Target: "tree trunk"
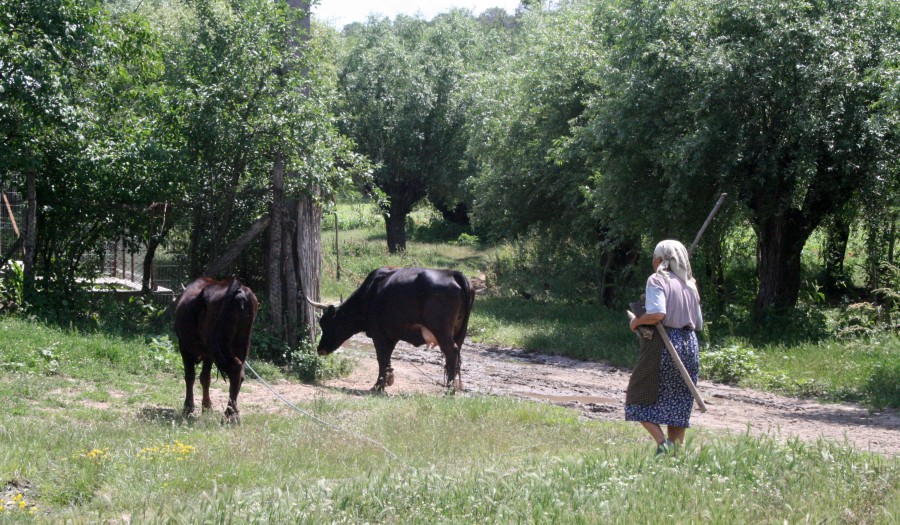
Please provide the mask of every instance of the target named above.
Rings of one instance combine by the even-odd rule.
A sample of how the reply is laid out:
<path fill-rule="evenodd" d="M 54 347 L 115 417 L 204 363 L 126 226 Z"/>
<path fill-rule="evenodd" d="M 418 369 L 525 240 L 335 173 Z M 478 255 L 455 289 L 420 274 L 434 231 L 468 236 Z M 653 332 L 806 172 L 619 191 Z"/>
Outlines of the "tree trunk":
<path fill-rule="evenodd" d="M 846 288 L 846 282 L 844 268 L 844 260 L 851 230 L 851 222 L 844 213 L 838 213 L 833 216 L 826 229 L 826 238 L 824 254 L 824 278 L 823 287 L 827 296 L 832 299 L 844 292 Z"/>
<path fill-rule="evenodd" d="M 297 212 L 298 233 L 297 238 L 297 257 L 298 265 L 297 270 L 299 284 L 310 299 L 318 301 L 320 297 L 320 285 L 322 252 L 321 233 L 322 209 L 311 197 L 300 200 Z M 314 341 L 317 334 L 317 326 L 314 308 L 302 299 L 299 322 L 306 326 L 310 339 Z"/>
<path fill-rule="evenodd" d="M 147 242 L 147 249 L 142 263 L 143 270 L 141 290 L 141 294 L 148 294 L 152 291 L 152 280 L 153 264 L 155 257 L 155 252 L 162 240 L 155 235 L 150 237 Z"/>
<path fill-rule="evenodd" d="M 223 200 L 223 204 L 224 208 L 218 216 L 218 222 L 211 251 L 211 260 L 216 260 L 219 256 L 219 242 L 225 238 L 231 225 L 238 188 L 240 184 L 240 175 L 244 170 L 244 163 L 240 160 L 236 160 L 225 193 Z"/>
<path fill-rule="evenodd" d="M 151 291 L 152 282 L 153 264 L 155 257 L 155 252 L 171 228 L 175 221 L 170 219 L 171 214 L 168 203 L 163 203 L 162 223 L 158 232 L 150 234 L 147 240 L 147 250 L 143 262 L 143 266 L 142 285 L 141 290 L 144 295 Z"/>
<path fill-rule="evenodd" d="M 26 173 L 26 196 L 27 202 L 26 207 L 25 222 L 24 259 L 23 263 L 24 281 L 24 293 L 26 302 L 30 301 L 34 295 L 35 278 L 34 271 L 37 234 L 36 236 L 37 213 L 36 178 L 36 174 L 33 170 Z"/>
<path fill-rule="evenodd" d="M 296 323 L 304 327 L 310 339 L 315 342 L 317 325 L 314 308 L 299 297 L 297 288 L 301 288 L 312 300 L 318 300 L 320 291 L 322 248 L 321 241 L 321 229 L 322 210 L 315 199 L 319 192 L 318 188 L 311 188 L 310 193 L 291 203 L 291 216 L 295 222 L 294 237 L 295 250 L 290 258 L 296 269 L 296 279 L 292 281 L 293 286 L 288 288 L 288 294 L 293 300 Z M 300 15 L 292 43 L 296 52 L 301 51 L 297 41 L 309 42 L 311 35 L 310 0 L 288 0 L 289 6 L 299 11 Z M 308 75 L 308 70 L 305 66 L 300 74 L 304 77 Z M 312 93 L 305 89 L 304 94 L 308 98 Z"/>
<path fill-rule="evenodd" d="M 406 249 L 405 215 L 393 214 L 385 216 L 388 251 L 393 254 L 405 251 Z"/>
<path fill-rule="evenodd" d="M 889 239 L 888 248 L 888 263 L 892 265 L 894 264 L 894 259 L 896 240 L 897 230 L 896 232 L 897 220 L 897 214 L 892 214 L 890 221 Z"/>
<path fill-rule="evenodd" d="M 284 167 L 284 159 L 281 153 L 276 153 L 271 175 L 271 186 L 272 202 L 270 210 L 271 221 L 269 229 L 268 276 L 269 283 L 268 300 L 272 334 L 276 337 L 281 337 L 284 333 L 283 314 L 283 271 L 282 242 L 284 210 L 284 187 L 283 183 Z"/>
<path fill-rule="evenodd" d="M 283 229 L 282 258 L 282 267 L 284 278 L 284 287 L 283 294 L 285 314 L 285 342 L 291 347 L 296 347 L 299 342 L 298 333 L 298 317 L 297 274 L 295 260 L 295 250 L 297 239 L 297 225 L 296 216 L 297 203 L 295 199 L 287 203 Z"/>
<path fill-rule="evenodd" d="M 800 213 L 795 210 L 789 210 L 780 216 L 776 215 L 769 217 L 757 225 L 757 272 L 759 280 L 759 288 L 754 307 L 754 316 L 760 320 L 765 311 L 771 308 L 777 311 L 782 311 L 795 307 L 798 298 L 801 278 L 801 253 L 809 234 L 808 229 L 800 221 Z"/>
<path fill-rule="evenodd" d="M 386 231 L 388 248 L 389 252 L 393 254 L 406 250 L 406 233 L 405 228 L 406 218 L 410 212 L 410 208 L 401 196 L 391 196 L 391 201 L 389 211 L 385 216 Z"/>

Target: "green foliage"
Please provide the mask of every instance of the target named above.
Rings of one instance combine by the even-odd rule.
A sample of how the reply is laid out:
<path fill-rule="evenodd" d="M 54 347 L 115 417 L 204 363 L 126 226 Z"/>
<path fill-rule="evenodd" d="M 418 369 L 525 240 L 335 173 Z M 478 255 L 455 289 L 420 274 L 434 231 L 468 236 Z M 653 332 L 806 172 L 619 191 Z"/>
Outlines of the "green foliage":
<path fill-rule="evenodd" d="M 536 231 L 519 240 L 502 244 L 493 254 L 488 263 L 487 272 L 489 280 L 506 294 L 516 294 L 524 297 L 545 300 L 553 299 L 571 302 L 586 302 L 603 305 L 599 285 L 603 271 L 600 249 L 595 246 L 585 245 L 572 240 L 560 240 L 543 232 Z M 628 280 L 635 268 L 619 269 L 621 282 Z M 634 299 L 641 293 L 636 287 L 633 291 Z"/>
<path fill-rule="evenodd" d="M 756 353 L 744 342 L 738 340 L 703 351 L 701 355 L 701 376 L 707 379 L 728 384 L 738 384 L 745 378 L 759 372 Z"/>
<path fill-rule="evenodd" d="M 316 383 L 330 379 L 348 375 L 353 370 L 353 362 L 338 352 L 327 356 L 318 356 L 314 344 L 306 341 L 300 347 L 290 350 L 285 357 L 289 374 L 307 383 Z"/>
<path fill-rule="evenodd" d="M 0 261 L 3 265 L 0 269 L 0 313 L 4 313 L 15 312 L 23 304 L 24 294 L 24 280 L 23 265 L 17 261 L 10 261 L 6 262 Z"/>
<path fill-rule="evenodd" d="M 718 192 L 727 191 L 741 206 L 726 210 L 720 220 L 733 220 L 746 211 L 758 236 L 759 288 L 755 304 L 756 315 L 769 306 L 782 310 L 794 307 L 801 281 L 799 255 L 808 237 L 823 220 L 865 190 L 891 178 L 898 143 L 883 116 L 888 110 L 877 105 L 887 88 L 875 75 L 898 49 L 897 11 L 892 2 L 762 1 L 719 2 L 706 0 L 686 3 L 656 2 L 617 2 L 597 4 L 594 35 L 603 45 L 607 60 L 599 63 L 592 78 L 597 84 L 585 98 L 586 112 L 576 124 L 572 139 L 561 144 L 561 158 L 581 158 L 595 173 L 593 200 L 599 214 L 611 217 L 626 231 L 648 233 L 653 237 L 692 238 L 709 208 L 697 203 L 713 203 Z"/>
<path fill-rule="evenodd" d="M 879 330 L 881 323 L 879 322 L 880 316 L 880 310 L 877 306 L 867 302 L 860 303 L 844 304 L 837 314 L 835 333 L 835 337 L 840 339 L 865 338 L 875 335 Z"/>
<path fill-rule="evenodd" d="M 450 241 L 450 244 L 460 246 L 478 247 L 480 244 L 480 240 L 478 236 L 470 234 L 464 232 L 460 234 L 458 238 L 454 241 Z"/>
<path fill-rule="evenodd" d="M 596 241 L 594 234 L 598 223 L 585 207 L 585 191 L 591 175 L 577 159 L 563 164 L 552 157 L 556 142 L 570 135 L 570 122 L 582 115 L 588 73 L 593 65 L 602 66 L 591 35 L 590 1 L 562 2 L 558 9 L 523 13 L 521 24 L 512 35 L 498 34 L 496 46 L 503 49 L 504 39 L 510 40 L 508 56 L 489 62 L 485 70 L 471 77 L 466 85 L 466 94 L 470 106 L 468 155 L 476 162 L 477 174 L 470 182 L 474 223 L 492 240 L 525 235 L 533 227 L 560 232 L 560 236 L 581 241 Z"/>

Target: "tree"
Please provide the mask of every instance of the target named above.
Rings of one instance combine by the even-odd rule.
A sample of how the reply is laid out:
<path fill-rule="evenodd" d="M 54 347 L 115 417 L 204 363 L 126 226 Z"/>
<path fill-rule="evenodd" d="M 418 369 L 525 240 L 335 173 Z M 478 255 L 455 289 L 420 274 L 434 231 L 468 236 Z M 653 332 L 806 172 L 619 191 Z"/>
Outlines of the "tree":
<path fill-rule="evenodd" d="M 312 314 L 302 317 L 297 293 L 300 285 L 318 294 L 318 270 L 315 228 L 322 204 L 330 201 L 330 194 L 357 173 L 359 164 L 349 150 L 350 143 L 338 134 L 333 113 L 335 85 L 331 70 L 322 63 L 324 53 L 309 41 L 308 4 L 272 3 L 265 0 L 248 0 L 224 4 L 208 0 L 193 0 L 192 5 L 200 27 L 195 33 L 187 26 L 170 71 L 173 104 L 173 125 L 180 130 L 186 157 L 198 175 L 189 190 L 191 211 L 187 241 L 191 256 L 192 275 L 200 275 L 204 268 L 227 269 L 220 256 L 231 258 L 254 239 L 252 233 L 268 228 L 265 251 L 265 276 L 255 276 L 267 285 L 267 307 L 273 334 L 294 346 L 302 335 L 297 327 L 312 328 Z M 300 237 L 302 232 L 312 232 L 312 236 Z"/>
<path fill-rule="evenodd" d="M 876 105 L 885 90 L 875 74 L 898 45 L 896 9 L 881 1 L 788 1 L 775 4 L 759 0 L 721 2 L 701 0 L 693 2 L 620 2 L 597 9 L 596 36 L 608 46 L 609 64 L 598 77 L 598 88 L 588 101 L 588 109 L 570 146 L 582 152 L 598 175 L 597 203 L 637 231 L 689 238 L 707 209 L 697 204 L 714 202 L 716 193 L 726 191 L 746 208 L 757 236 L 757 269 L 759 284 L 754 310 L 758 316 L 770 308 L 781 310 L 795 305 L 800 287 L 800 253 L 811 232 L 870 181 L 884 176 L 884 162 L 897 156 L 897 143 L 881 124 Z"/>
<path fill-rule="evenodd" d="M 476 48 L 473 43 L 477 28 L 475 20 L 466 12 L 455 11 L 439 17 L 431 24 L 416 18 L 399 16 L 393 21 L 373 18 L 347 35 L 348 43 L 339 77 L 344 103 L 344 129 L 358 144 L 359 150 L 379 166 L 374 173 L 375 186 L 387 197 L 384 208 L 388 247 L 392 253 L 406 248 L 405 222 L 414 205 L 429 195 L 448 210 L 456 206 L 452 196 L 466 174 L 463 162 L 464 114 L 457 92 L 470 55 Z"/>
<path fill-rule="evenodd" d="M 584 98 L 591 85 L 593 70 L 602 59 L 593 43 L 591 20 L 593 1 L 562 2 L 558 9 L 543 11 L 537 8 L 521 12 L 515 31 L 493 32 L 489 37 L 493 46 L 506 55 L 484 62 L 481 71 L 472 75 L 466 87 L 469 134 L 467 154 L 478 173 L 469 180 L 473 221 L 479 232 L 492 239 L 524 239 L 525 243 L 538 242 L 542 256 L 534 265 L 534 273 L 562 273 L 545 267 L 543 261 L 567 260 L 580 270 L 578 277 L 581 299 L 598 299 L 609 306 L 616 300 L 616 293 L 632 271 L 634 238 L 614 230 L 614 220 L 593 213 L 587 196 L 592 183 L 592 173 L 578 156 L 564 157 L 557 154 L 557 144 L 571 137 L 571 123 L 585 111 Z M 541 277 L 541 282 L 549 284 L 549 277 Z"/>

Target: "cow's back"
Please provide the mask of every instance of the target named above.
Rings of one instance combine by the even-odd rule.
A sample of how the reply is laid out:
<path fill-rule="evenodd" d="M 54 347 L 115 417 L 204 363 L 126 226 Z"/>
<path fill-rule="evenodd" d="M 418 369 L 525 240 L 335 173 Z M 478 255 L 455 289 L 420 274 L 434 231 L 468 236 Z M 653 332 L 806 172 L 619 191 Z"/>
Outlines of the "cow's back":
<path fill-rule="evenodd" d="M 468 282 L 460 272 L 453 270 L 418 268 L 394 268 L 384 267 L 371 273 L 367 300 L 369 325 L 367 331 L 380 331 L 407 340 L 406 333 L 412 331 L 411 327 L 421 325 L 435 333 L 443 332 L 455 339 L 460 327 L 467 323 L 471 303 Z"/>

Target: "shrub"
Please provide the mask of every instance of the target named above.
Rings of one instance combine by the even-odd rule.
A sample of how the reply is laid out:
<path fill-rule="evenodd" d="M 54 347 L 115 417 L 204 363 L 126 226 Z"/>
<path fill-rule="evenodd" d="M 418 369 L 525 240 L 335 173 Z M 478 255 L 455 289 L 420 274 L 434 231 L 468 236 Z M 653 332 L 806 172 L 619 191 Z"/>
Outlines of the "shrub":
<path fill-rule="evenodd" d="M 480 240 L 478 236 L 465 233 L 461 233 L 456 241 L 451 241 L 450 244 L 460 246 L 476 247 L 480 244 Z"/>
<path fill-rule="evenodd" d="M 0 261 L 1 266 L 0 269 L 0 313 L 7 312 L 15 312 L 22 303 L 23 297 L 23 284 L 24 280 L 23 265 L 18 261 Z"/>
<path fill-rule="evenodd" d="M 878 330 L 879 325 L 880 309 L 876 305 L 866 302 L 848 304 L 839 310 L 837 314 L 836 325 L 834 333 L 838 339 L 849 339 L 865 337 L 869 337 L 875 334 Z"/>
<path fill-rule="evenodd" d="M 313 383 L 347 375 L 352 371 L 353 365 L 352 361 L 346 358 L 339 353 L 335 353 L 328 356 L 319 356 L 311 343 L 306 341 L 297 348 L 289 350 L 285 355 L 285 359 L 288 364 L 288 373 L 307 383 Z"/>
<path fill-rule="evenodd" d="M 758 372 L 757 357 L 754 351 L 741 342 L 736 342 L 729 345 L 704 352 L 701 358 L 701 374 L 704 378 L 727 384 L 735 384 L 747 377 Z"/>
<path fill-rule="evenodd" d="M 874 370 L 865 386 L 865 391 L 870 402 L 876 409 L 882 409 L 886 407 L 895 408 L 900 408 L 900 362 L 896 362 L 887 365 L 877 364 Z"/>
<path fill-rule="evenodd" d="M 599 279 L 602 273 L 600 247 L 584 245 L 573 241 L 560 241 L 535 230 L 523 239 L 501 245 L 493 254 L 488 263 L 486 273 L 490 282 L 497 286 L 502 295 L 514 295 L 541 300 L 546 300 L 555 297 L 570 302 L 600 303 Z M 606 277 L 616 286 L 629 282 L 631 275 L 620 273 Z M 633 272 L 634 268 L 630 266 L 624 272 Z"/>

